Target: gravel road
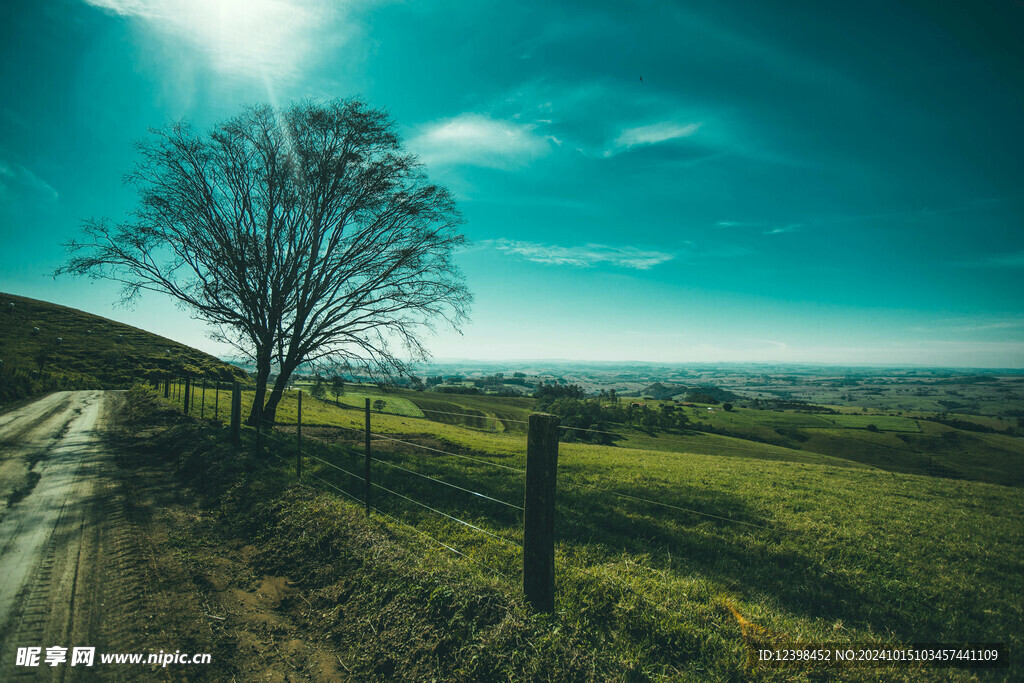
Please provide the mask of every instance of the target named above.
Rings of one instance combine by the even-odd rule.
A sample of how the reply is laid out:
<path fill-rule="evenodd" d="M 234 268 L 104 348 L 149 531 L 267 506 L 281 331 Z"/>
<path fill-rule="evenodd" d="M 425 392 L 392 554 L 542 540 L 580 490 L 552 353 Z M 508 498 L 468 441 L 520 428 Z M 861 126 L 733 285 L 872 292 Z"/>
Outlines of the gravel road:
<path fill-rule="evenodd" d="M 79 677 L 68 665 L 30 669 L 15 666 L 16 649 L 22 647 L 49 647 L 104 646 L 128 638 L 119 627 L 131 597 L 132 542 L 113 456 L 104 431 L 112 423 L 121 399 L 119 392 L 84 391 L 55 393 L 0 417 L 0 681 L 29 676 L 35 679 L 71 680 Z"/>

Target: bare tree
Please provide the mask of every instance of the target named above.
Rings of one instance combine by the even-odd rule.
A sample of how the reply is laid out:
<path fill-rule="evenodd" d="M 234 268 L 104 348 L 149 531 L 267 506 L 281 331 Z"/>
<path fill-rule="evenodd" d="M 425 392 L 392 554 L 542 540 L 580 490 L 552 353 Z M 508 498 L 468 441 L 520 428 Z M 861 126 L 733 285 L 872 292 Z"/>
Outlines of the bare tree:
<path fill-rule="evenodd" d="M 300 364 L 344 366 L 387 377 L 406 372 L 407 362 L 428 357 L 420 336 L 439 320 L 457 329 L 464 322 L 472 298 L 452 257 L 466 239 L 457 231 L 462 219 L 448 190 L 428 182 L 421 163 L 405 151 L 387 115 L 356 100 L 339 100 L 324 104 L 305 102 L 283 109 L 262 105 L 251 107 L 202 136 L 184 122 L 151 132 L 151 138 L 137 145 L 143 161 L 125 180 L 138 191 L 140 201 L 130 220 L 112 227 L 105 219 L 85 222 L 86 241 L 68 243 L 69 261 L 56 272 L 120 281 L 125 302 L 147 289 L 171 295 L 196 317 L 214 325 L 216 339 L 228 342 L 255 363 L 257 392 L 249 422 L 272 421 L 290 376 Z M 268 380 L 276 370 L 276 379 L 268 394 Z"/>

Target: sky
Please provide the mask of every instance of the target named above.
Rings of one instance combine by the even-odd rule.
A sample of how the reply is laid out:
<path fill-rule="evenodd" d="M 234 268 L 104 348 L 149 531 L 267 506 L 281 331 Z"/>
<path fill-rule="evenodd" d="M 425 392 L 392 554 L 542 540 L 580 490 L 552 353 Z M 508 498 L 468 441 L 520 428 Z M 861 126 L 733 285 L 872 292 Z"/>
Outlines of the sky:
<path fill-rule="evenodd" d="M 132 308 L 123 307 L 115 284 L 51 276 L 86 218 L 124 219 L 136 200 L 121 181 L 139 159 L 133 145 L 153 128 L 184 119 L 205 130 L 251 104 L 357 96 L 388 111 L 407 146 L 457 198 L 470 244 L 456 259 L 476 300 L 462 333 L 440 327 L 426 342 L 435 358 L 625 360 L 673 363 L 735 361 L 1024 368 L 1024 11 L 1021 1 L 886 0 L 840 3 L 727 0 L 679 2 L 309 2 L 302 0 L 17 0 L 5 3 L 0 30 L 0 291 L 53 301 L 126 322 L 224 356 L 201 324 L 164 297 L 148 293 Z"/>

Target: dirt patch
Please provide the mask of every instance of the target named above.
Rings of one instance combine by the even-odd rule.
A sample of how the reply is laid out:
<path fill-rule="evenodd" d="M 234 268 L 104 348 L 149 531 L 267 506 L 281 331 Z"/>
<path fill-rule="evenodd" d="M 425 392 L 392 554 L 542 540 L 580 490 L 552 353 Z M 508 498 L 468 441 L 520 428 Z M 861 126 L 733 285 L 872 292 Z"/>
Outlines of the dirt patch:
<path fill-rule="evenodd" d="M 267 574 L 257 570 L 258 548 L 224 532 L 215 511 L 200 504 L 197 497 L 177 484 L 174 466 L 156 452 L 140 450 L 123 459 L 122 468 L 134 521 L 142 530 L 150 559 L 148 572 L 152 589 L 147 597 L 147 609 L 135 616 L 135 628 L 147 629 L 149 646 L 185 650 L 211 653 L 213 662 L 207 666 L 179 667 L 177 673 L 192 679 L 284 681 L 343 680 L 349 676 L 340 666 L 337 653 L 304 628 L 312 606 L 286 577 Z"/>

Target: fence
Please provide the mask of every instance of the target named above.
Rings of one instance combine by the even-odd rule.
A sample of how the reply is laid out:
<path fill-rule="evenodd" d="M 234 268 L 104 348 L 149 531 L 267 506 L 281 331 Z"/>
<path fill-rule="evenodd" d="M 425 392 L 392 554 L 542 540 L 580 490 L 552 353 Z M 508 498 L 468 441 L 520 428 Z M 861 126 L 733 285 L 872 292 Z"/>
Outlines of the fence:
<path fill-rule="evenodd" d="M 293 470 L 300 481 L 311 481 L 364 507 L 367 515 L 375 512 L 413 531 L 421 538 L 485 569 L 510 579 L 510 573 L 480 561 L 401 518 L 391 502 L 400 502 L 404 510 L 442 519 L 461 528 L 471 536 L 484 536 L 517 554 L 516 570 L 522 569 L 523 590 L 529 602 L 540 611 L 553 611 L 556 558 L 564 568 L 569 564 L 556 557 L 554 538 L 559 431 L 592 432 L 596 430 L 560 425 L 557 417 L 534 412 L 527 421 L 501 418 L 502 422 L 518 423 L 526 428 L 526 468 L 459 452 L 456 448 L 425 444 L 374 431 L 370 398 L 364 399 L 362 428 L 308 422 L 303 419 L 303 391 L 297 394 L 297 422 L 277 424 L 279 431 L 256 428 L 256 447 L 260 450 L 273 440 L 278 448 L 267 449 Z M 779 527 L 768 519 L 733 514 L 732 510 L 710 511 L 616 489 L 612 484 L 575 486 L 628 503 L 637 510 L 656 509 L 761 533 L 797 536 L 816 546 L 820 541 L 819 535 Z M 230 388 L 231 408 L 219 409 L 223 383 L 185 380 L 164 381 L 163 396 L 180 403 L 187 413 L 203 417 L 207 411 L 207 388 L 212 395 L 211 418 L 230 417 L 232 442 L 241 444 L 241 389 L 237 382 Z M 463 518 L 441 504 L 427 504 L 408 482 L 442 488 L 448 493 L 467 497 L 493 510 L 482 516 L 493 523 L 489 529 L 483 522 Z M 395 462 L 397 454 L 424 453 L 430 461 L 453 458 L 475 469 L 473 478 L 451 481 L 408 462 Z M 478 490 L 480 482 L 488 481 L 487 470 L 498 471 L 503 479 L 522 482 L 522 506 L 497 493 Z M 480 415 L 424 410 L 478 422 Z M 294 439 L 279 430 L 294 428 Z M 337 433 L 337 438 L 325 439 L 323 432 Z M 294 451 L 294 461 L 279 451 Z M 521 527 L 521 536 L 509 532 L 515 526 Z M 612 436 L 627 437 L 619 432 L 601 432 Z M 867 554 L 882 556 L 881 552 L 864 549 Z M 509 565 L 507 558 L 492 557 Z M 339 453 L 349 461 L 338 462 Z"/>
<path fill-rule="evenodd" d="M 368 515 L 375 510 L 466 559 L 473 560 L 455 548 L 404 522 L 374 503 L 375 493 L 387 494 L 468 529 L 521 551 L 524 591 L 527 599 L 537 610 L 549 612 L 554 609 L 554 579 L 555 573 L 554 516 L 558 444 L 558 417 L 539 413 L 530 416 L 526 468 L 522 469 L 450 452 L 372 432 L 371 400 L 366 397 L 364 409 L 363 451 L 360 455 L 354 448 L 342 447 L 351 455 L 361 456 L 363 468 L 360 474 L 312 453 L 303 453 L 302 391 L 298 391 L 298 422 L 286 426 L 295 426 L 295 474 L 300 480 L 305 476 L 363 505 Z M 519 505 L 403 466 L 391 460 L 376 456 L 385 454 L 374 448 L 374 442 L 385 442 L 420 448 L 432 453 L 444 454 L 522 474 L 525 482 L 523 505 Z M 379 481 L 373 465 L 383 466 L 411 477 L 469 495 L 475 499 L 523 513 L 522 541 L 514 540 L 418 500 Z M 163 381 L 163 394 L 166 399 L 181 402 L 183 412 L 205 418 L 207 382 L 185 379 Z M 304 471 L 304 459 L 360 482 L 362 486 L 362 499 L 320 475 L 319 470 Z M 232 441 L 240 444 L 241 390 L 237 382 L 231 388 L 230 418 Z M 210 389 L 214 400 L 210 418 L 220 420 L 221 382 L 214 382 Z M 261 450 L 265 443 L 274 438 L 272 433 L 256 426 L 256 447 Z M 335 425 L 307 425 L 312 427 L 356 430 Z M 474 562 L 490 571 L 494 568 Z M 274 455 L 288 460 L 272 449 Z"/>

